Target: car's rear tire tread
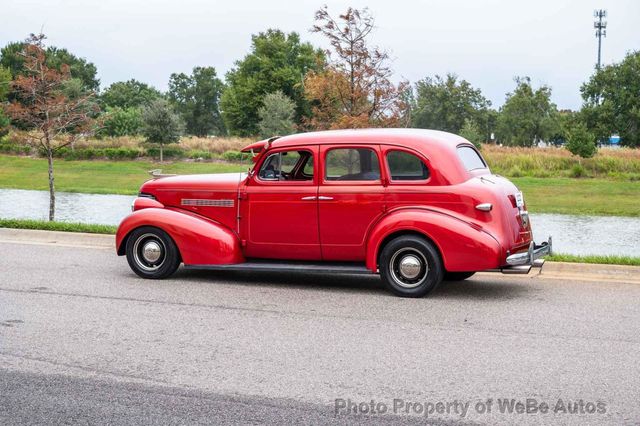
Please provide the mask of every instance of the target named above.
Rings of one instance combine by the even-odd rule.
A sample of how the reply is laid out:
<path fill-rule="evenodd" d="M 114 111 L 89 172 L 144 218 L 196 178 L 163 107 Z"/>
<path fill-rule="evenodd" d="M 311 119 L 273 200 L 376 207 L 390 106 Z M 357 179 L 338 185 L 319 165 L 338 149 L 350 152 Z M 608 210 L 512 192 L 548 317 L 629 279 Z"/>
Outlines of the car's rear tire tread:
<path fill-rule="evenodd" d="M 379 270 L 385 287 L 398 296 L 416 298 L 425 296 L 438 287 L 443 280 L 444 274 L 444 269 L 439 252 L 433 243 L 424 238 L 413 235 L 402 235 L 388 242 L 381 251 L 379 262 Z M 415 284 L 410 284 L 404 283 L 392 269 L 391 263 L 395 261 L 394 255 L 402 252 L 415 253 L 415 258 L 419 260 L 426 260 L 428 266 L 422 279 Z M 415 285 L 415 287 L 406 287 L 411 285 Z M 423 273 L 423 268 L 419 273 Z"/>

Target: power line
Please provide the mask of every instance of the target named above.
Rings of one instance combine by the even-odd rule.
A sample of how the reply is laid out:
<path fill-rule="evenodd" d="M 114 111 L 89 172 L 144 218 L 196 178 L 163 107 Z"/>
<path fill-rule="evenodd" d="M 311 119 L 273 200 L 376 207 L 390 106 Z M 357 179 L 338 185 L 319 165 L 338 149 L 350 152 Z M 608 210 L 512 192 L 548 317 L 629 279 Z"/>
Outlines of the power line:
<path fill-rule="evenodd" d="M 596 30 L 595 35 L 598 39 L 598 51 L 596 69 L 600 71 L 601 63 L 601 49 L 602 37 L 606 37 L 606 31 L 607 23 L 604 19 L 607 15 L 607 11 L 603 9 L 599 9 L 594 11 L 594 18 L 597 18 L 594 22 L 594 27 Z"/>

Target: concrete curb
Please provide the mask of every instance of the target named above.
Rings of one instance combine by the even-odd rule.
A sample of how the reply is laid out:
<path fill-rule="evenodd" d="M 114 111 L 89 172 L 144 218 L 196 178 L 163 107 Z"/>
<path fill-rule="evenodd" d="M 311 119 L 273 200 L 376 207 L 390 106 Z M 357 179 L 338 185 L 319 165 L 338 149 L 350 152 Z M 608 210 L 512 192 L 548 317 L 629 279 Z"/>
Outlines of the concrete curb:
<path fill-rule="evenodd" d="M 572 279 L 572 278 L 589 281 L 621 282 L 626 283 L 640 284 L 640 266 L 616 265 L 594 264 L 559 262 L 546 262 L 539 273 L 542 278 L 553 278 Z"/>
<path fill-rule="evenodd" d="M 640 266 L 633 266 L 555 262 L 546 262 L 540 271 L 534 267 L 528 275 L 521 276 L 517 275 L 509 276 L 514 278 L 521 277 L 551 279 L 573 279 L 582 281 L 603 282 L 612 282 L 640 284 Z M 0 228 L 0 243 L 10 243 L 56 245 L 60 246 L 104 249 L 115 250 L 115 235 L 110 235 L 52 231 Z M 495 272 L 487 275 L 495 276 Z"/>
<path fill-rule="evenodd" d="M 84 233 L 53 231 L 36 230 L 0 228 L 0 242 L 7 243 L 38 244 L 66 246 L 69 247 L 80 247 L 106 249 L 115 249 L 115 236 L 111 235 Z"/>

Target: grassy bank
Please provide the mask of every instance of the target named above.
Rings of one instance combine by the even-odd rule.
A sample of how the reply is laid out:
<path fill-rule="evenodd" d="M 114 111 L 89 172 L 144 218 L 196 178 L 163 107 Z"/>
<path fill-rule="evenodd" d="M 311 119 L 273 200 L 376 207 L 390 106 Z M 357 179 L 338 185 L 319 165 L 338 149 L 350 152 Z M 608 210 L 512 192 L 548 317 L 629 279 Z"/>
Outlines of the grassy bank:
<path fill-rule="evenodd" d="M 511 177 L 512 181 L 524 192 L 528 208 L 532 213 L 548 213 L 627 216 L 640 217 L 640 182 L 615 179 L 585 178 L 581 179 L 562 177 L 547 178 L 530 177 Z M 190 162 L 182 161 L 160 164 L 149 161 L 103 161 L 99 160 L 85 161 L 58 160 L 55 164 L 56 174 L 56 187 L 58 191 L 93 193 L 136 194 L 141 184 L 149 178 L 148 171 L 160 167 L 163 172 L 181 174 L 236 172 L 247 170 L 248 164 L 221 162 Z M 48 186 L 46 161 L 44 159 L 19 156 L 0 155 L 0 188 L 48 190 Z"/>
<path fill-rule="evenodd" d="M 54 231 L 75 232 L 102 234 L 115 234 L 117 227 L 113 226 L 78 223 L 54 222 L 35 220 L 1 219 L 0 220 L 0 228 L 25 229 Z"/>
<path fill-rule="evenodd" d="M 528 210 L 533 213 L 549 213 L 640 217 L 640 182 L 623 181 L 604 179 L 539 178 L 523 177 L 521 178 L 509 178 L 524 194 Z"/>
<path fill-rule="evenodd" d="M 592 255 L 583 256 L 563 254 L 554 254 L 554 255 L 546 257 L 546 260 L 553 262 L 585 263 L 594 264 L 628 265 L 631 266 L 640 266 L 640 257 L 622 256 Z"/>
<path fill-rule="evenodd" d="M 141 184 L 150 178 L 148 171 L 154 169 L 161 168 L 164 173 L 186 174 L 235 172 L 247 170 L 247 165 L 223 162 L 177 162 L 160 164 L 148 161 L 103 161 L 99 160 L 85 161 L 73 161 L 59 160 L 54 163 L 56 188 L 60 191 L 108 194 L 137 194 Z M 0 188 L 48 190 L 48 181 L 46 160 L 37 158 L 0 155 Z"/>

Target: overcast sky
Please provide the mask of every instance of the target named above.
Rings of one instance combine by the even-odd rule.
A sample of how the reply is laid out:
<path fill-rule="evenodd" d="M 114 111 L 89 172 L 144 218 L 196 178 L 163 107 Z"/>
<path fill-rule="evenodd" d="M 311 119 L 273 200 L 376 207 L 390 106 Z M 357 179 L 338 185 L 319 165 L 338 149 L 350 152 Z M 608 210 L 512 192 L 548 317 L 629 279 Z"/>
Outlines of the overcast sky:
<path fill-rule="evenodd" d="M 374 43 L 391 51 L 396 78 L 405 78 L 412 82 L 436 74 L 455 73 L 477 87 L 498 107 L 504 102 L 505 94 L 514 88 L 513 76 L 529 75 L 534 84 L 549 84 L 553 90 L 553 99 L 559 108 L 580 108 L 579 86 L 592 73 L 596 59 L 597 45 L 593 27 L 593 10 L 600 7 L 609 10 L 607 36 L 603 41 L 603 60 L 605 64 L 620 61 L 627 52 L 640 49 L 640 0 L 541 0 L 531 1 L 509 0 L 449 0 L 445 1 L 353 0 L 349 5 L 359 8 L 368 6 L 376 18 L 377 29 L 373 37 Z M 326 3 L 333 14 L 341 13 L 350 3 L 335 1 L 280 0 L 234 1 L 200 0 L 1 0 L 0 45 L 23 38 L 43 28 L 50 44 L 66 48 L 96 64 L 103 89 L 112 82 L 134 78 L 165 90 L 171 72 L 188 72 L 195 66 L 214 66 L 222 76 L 248 52 L 251 34 L 270 28 L 300 32 L 302 39 L 324 47 L 325 41 L 318 35 L 309 33 L 315 9 Z"/>

